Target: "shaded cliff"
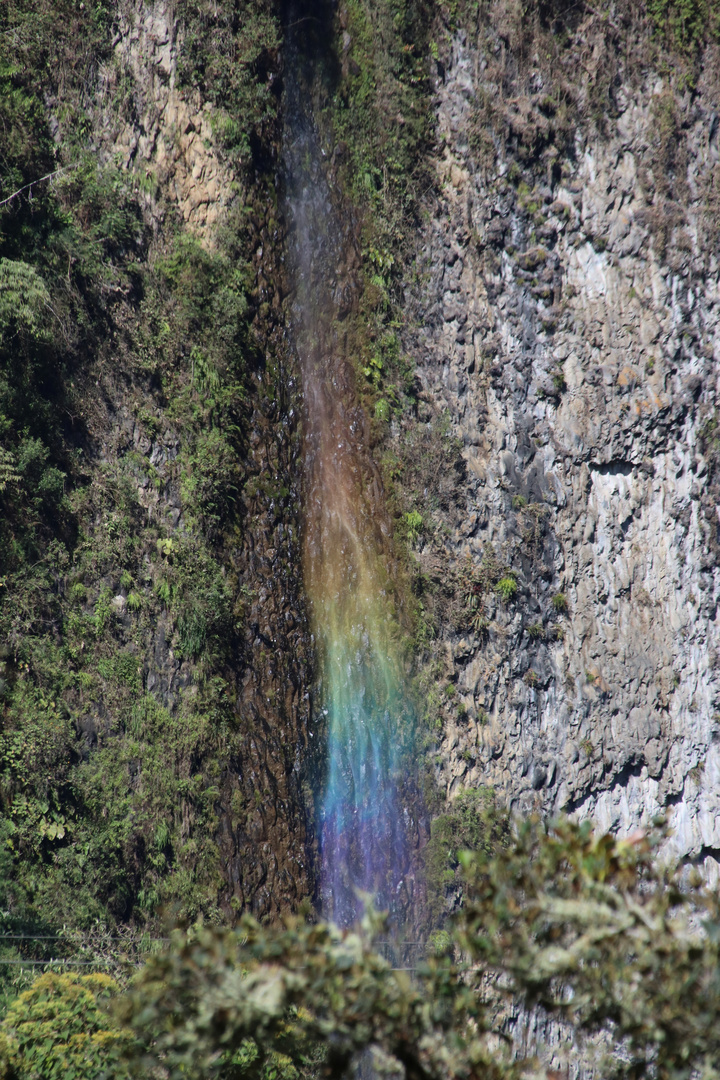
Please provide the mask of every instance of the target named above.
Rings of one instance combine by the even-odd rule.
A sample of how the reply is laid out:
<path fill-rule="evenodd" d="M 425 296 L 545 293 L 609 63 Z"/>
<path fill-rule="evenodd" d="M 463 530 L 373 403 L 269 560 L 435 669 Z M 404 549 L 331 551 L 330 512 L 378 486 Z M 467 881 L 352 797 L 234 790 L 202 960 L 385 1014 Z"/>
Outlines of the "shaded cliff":
<path fill-rule="evenodd" d="M 522 4 L 373 4 L 352 0 L 296 17 L 308 49 L 323 50 L 308 79 L 324 176 L 349 239 L 337 272 L 337 335 L 375 504 L 386 504 L 387 597 L 398 615 L 393 637 L 422 720 L 417 758 L 426 804 L 437 816 L 427 857 L 433 918 L 453 903 L 457 847 L 490 842 L 492 793 L 518 810 L 571 810 L 625 830 L 668 807 L 678 850 L 714 871 L 717 848 L 717 575 L 718 125 L 720 84 L 717 15 L 706 3 Z M 230 919 L 244 906 L 267 918 L 317 900 L 317 801 L 322 788 L 324 716 L 313 702 L 317 668 L 306 612 L 301 552 L 302 392 L 289 332 L 292 303 L 280 170 L 285 9 L 268 3 L 74 5 L 13 0 L 0 15 L 0 361 L 0 632 L 2 636 L 2 831 L 8 845 L 9 921 L 155 924 L 159 917 Z"/>
<path fill-rule="evenodd" d="M 279 25 L 270 7 L 231 5 L 219 16 L 196 8 L 128 3 L 108 11 L 38 4 L 10 5 L 2 16 L 4 147 L 2 240 L 3 294 L 3 754 L 3 824 L 14 855 L 11 916 L 85 924 L 94 919 L 225 918 L 243 906 L 270 917 L 312 894 L 312 850 L 301 771 L 308 715 L 309 645 L 299 581 L 297 391 L 280 321 L 282 237 L 274 193 Z M 52 170 L 56 175 L 28 191 L 13 193 Z"/>

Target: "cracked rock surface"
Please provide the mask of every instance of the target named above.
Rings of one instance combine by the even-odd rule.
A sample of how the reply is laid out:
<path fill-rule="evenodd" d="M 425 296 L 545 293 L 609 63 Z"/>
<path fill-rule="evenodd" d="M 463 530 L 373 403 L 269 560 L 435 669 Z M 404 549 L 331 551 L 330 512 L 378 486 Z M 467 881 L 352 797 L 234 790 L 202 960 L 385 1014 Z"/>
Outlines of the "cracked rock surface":
<path fill-rule="evenodd" d="M 467 468 L 447 546 L 448 567 L 480 569 L 489 552 L 513 573 L 518 592 L 507 603 L 491 588 L 482 596 L 483 627 L 442 631 L 461 709 L 443 728 L 437 772 L 450 796 L 464 787 L 490 783 L 517 809 L 563 810 L 594 817 L 602 828 L 629 830 L 667 809 L 676 852 L 704 864 L 711 881 L 717 878 L 720 853 L 720 756 L 717 538 L 719 521 L 712 440 L 720 355 L 720 274 L 716 252 L 705 226 L 707 183 L 718 163 L 716 92 L 707 82 L 681 103 L 686 156 L 682 204 L 661 202 L 653 176 L 653 126 L 667 85 L 649 73 L 635 94 L 622 96 L 600 135 L 589 121 L 577 123 L 573 151 L 535 187 L 518 183 L 512 148 L 496 140 L 493 164 L 480 168 L 469 146 L 474 100 L 488 88 L 481 52 L 466 36 L 456 35 L 437 82 L 437 191 L 417 252 L 420 285 L 413 290 L 414 327 L 406 331 L 406 345 L 415 357 L 425 399 L 437 414 L 447 410 Z"/>

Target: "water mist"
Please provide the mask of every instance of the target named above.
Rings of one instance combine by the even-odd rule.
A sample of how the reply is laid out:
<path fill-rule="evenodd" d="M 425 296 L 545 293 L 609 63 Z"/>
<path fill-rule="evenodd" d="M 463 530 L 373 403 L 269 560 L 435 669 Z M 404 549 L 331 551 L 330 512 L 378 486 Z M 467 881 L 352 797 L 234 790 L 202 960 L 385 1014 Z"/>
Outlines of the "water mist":
<path fill-rule="evenodd" d="M 347 267 L 354 251 L 352 236 L 333 196 L 307 89 L 301 78 L 302 42 L 290 19 L 286 49 L 283 152 L 286 210 L 289 226 L 288 261 L 294 292 L 290 325 L 302 377 L 303 397 L 304 526 L 303 570 L 320 670 L 314 703 L 324 710 L 327 726 L 327 761 L 320 807 L 321 896 L 323 915 L 347 926 L 363 912 L 359 892 L 372 893 L 379 908 L 407 912 L 411 857 L 408 840 L 409 815 L 405 808 L 414 724 L 394 632 L 396 625 L 388 589 L 389 524 L 383 503 L 380 479 L 369 452 L 365 416 L 357 402 L 352 358 L 346 355 L 344 323 L 352 303 L 354 285 Z"/>

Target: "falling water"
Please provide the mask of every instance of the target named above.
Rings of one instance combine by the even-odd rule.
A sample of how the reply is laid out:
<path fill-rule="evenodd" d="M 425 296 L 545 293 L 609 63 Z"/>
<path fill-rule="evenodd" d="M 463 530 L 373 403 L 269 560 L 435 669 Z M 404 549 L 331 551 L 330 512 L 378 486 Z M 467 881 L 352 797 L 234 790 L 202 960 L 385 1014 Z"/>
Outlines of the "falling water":
<path fill-rule="evenodd" d="M 362 907 L 358 892 L 372 893 L 380 907 L 397 912 L 407 905 L 408 872 L 407 813 L 404 807 L 413 724 L 395 637 L 395 622 L 388 587 L 389 529 L 379 476 L 369 453 L 365 415 L 357 403 L 352 361 L 346 354 L 344 324 L 354 289 L 347 263 L 352 261 L 352 242 L 333 198 L 312 111 L 298 75 L 298 51 L 290 33 L 286 48 L 284 165 L 289 238 L 289 260 L 294 289 L 291 326 L 302 375 L 304 407 L 304 576 L 321 671 L 316 695 L 327 718 L 327 765 L 321 804 L 321 895 L 324 914 L 343 926 L 355 921 Z"/>

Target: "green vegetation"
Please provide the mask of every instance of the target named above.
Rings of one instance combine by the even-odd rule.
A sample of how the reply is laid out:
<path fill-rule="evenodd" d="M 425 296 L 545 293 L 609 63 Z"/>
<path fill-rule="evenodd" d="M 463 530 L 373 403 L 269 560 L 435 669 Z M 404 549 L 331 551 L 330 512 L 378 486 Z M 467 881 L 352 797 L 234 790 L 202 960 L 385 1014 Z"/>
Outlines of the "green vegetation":
<path fill-rule="evenodd" d="M 430 132 L 430 117 L 425 96 L 428 90 L 426 63 L 431 16 L 430 6 L 422 0 L 394 0 L 391 4 L 371 5 L 362 0 L 346 0 L 339 16 L 338 48 L 343 44 L 343 31 L 349 35 L 350 45 L 341 61 L 341 79 L 329 107 L 336 135 L 346 143 L 349 155 L 345 174 L 349 186 L 363 205 L 369 202 L 373 209 L 372 231 L 366 246 L 367 258 L 381 276 L 392 270 L 397 256 L 395 249 L 408 227 L 401 222 L 402 211 L 412 210 L 418 169 L 423 169 L 421 148 L 426 145 Z"/>
<path fill-rule="evenodd" d="M 466 861 L 470 879 L 460 938 L 482 966 L 504 976 L 508 988 L 569 1022 L 573 1030 L 594 1042 L 602 1071 L 615 1076 L 685 1077 L 700 1066 L 716 1072 L 720 991 L 717 962 L 719 906 L 717 896 L 702 887 L 698 874 L 689 879 L 683 868 L 658 863 L 658 837 L 639 832 L 627 841 L 594 834 L 590 822 L 579 825 L 560 820 L 547 831 L 529 821 L 520 827 L 516 842 L 488 867 L 475 858 Z"/>
<path fill-rule="evenodd" d="M 170 540 L 162 522 L 150 524 L 137 495 L 138 483 L 153 472 L 146 455 L 130 453 L 92 472 L 61 440 L 58 444 L 67 472 L 52 464 L 57 458 L 39 434 L 19 434 L 13 460 L 18 479 L 5 483 L 6 539 L 3 554 L 4 584 L 0 623 L 8 649 L 4 660 L 5 712 L 0 788 L 16 863 L 12 910 L 28 905 L 43 918 L 72 921 L 128 917 L 135 911 L 151 914 L 162 901 L 189 905 L 188 912 L 214 911 L 220 879 L 214 835 L 220 748 L 231 739 L 222 670 L 236 634 L 233 598 L 213 545 L 232 520 L 242 473 L 244 291 L 238 277 L 238 252 L 205 254 L 196 243 L 181 239 L 144 277 L 144 301 L 137 329 L 138 365 L 163 388 L 168 400 L 163 421 L 181 427 L 185 439 L 175 467 L 187 529 Z M 196 663 L 195 693 L 170 710 L 144 690 L 143 667 L 152 625 L 161 619 L 179 660 Z M 190 351 L 189 372 L 174 359 L 195 336 L 203 341 L 203 353 Z M 4 408 L 6 434 L 26 430 L 8 402 Z M 88 732 L 92 753 L 83 752 L 77 730 Z M 127 618 L 112 598 L 126 591 Z M 154 338 L 151 362 L 141 356 L 147 338 Z M 157 431 L 139 412 L 138 422 L 152 438 Z M 43 630 L 48 621 L 58 629 L 50 640 Z M 33 347 L 30 331 L 16 335 Z M 131 783 L 139 768 L 143 784 Z M 195 828 L 208 840 L 198 845 Z"/>
<path fill-rule="evenodd" d="M 214 105 L 213 125 L 230 160 L 237 166 L 247 166 L 264 141 L 277 115 L 277 96 L 273 89 L 277 53 L 281 40 L 280 28 L 274 4 L 268 0 L 226 0 L 222 4 L 179 1 L 175 12 L 182 20 L 185 34 L 183 51 L 179 66 L 180 84 L 186 87 L 199 89 L 203 100 Z"/>
<path fill-rule="evenodd" d="M 423 531 L 424 527 L 423 516 L 417 511 L 409 511 L 403 517 L 403 521 L 408 541 L 411 544 L 416 543 Z"/>
<path fill-rule="evenodd" d="M 509 567 L 504 565 L 497 556 L 491 545 L 487 544 L 480 567 L 476 567 L 469 561 L 460 574 L 459 588 L 465 607 L 463 618 L 476 633 L 485 633 L 489 626 L 489 621 L 484 614 L 484 599 L 487 594 L 494 591 L 505 603 L 511 602 L 516 596 L 518 588 L 515 572 Z M 524 509 L 525 500 L 517 509 Z"/>
<path fill-rule="evenodd" d="M 110 72 L 116 122 L 138 127 L 136 92 L 113 47 L 118 15 L 111 4 L 12 0 L 0 12 L 0 199 L 0 279 L 0 697 L 0 811 L 7 892 L 0 929 L 29 933 L 69 926 L 154 926 L 165 910 L 177 918 L 218 920 L 231 910 L 224 833 L 247 839 L 261 813 L 237 778 L 248 757 L 248 722 L 237 707 L 248 611 L 254 595 L 238 566 L 254 512 L 288 523 L 291 497 L 282 464 L 253 469 L 248 436 L 278 418 L 279 383 L 269 340 L 275 316 L 251 262 L 264 221 L 276 220 L 273 143 L 276 139 L 280 32 L 275 6 L 261 1 L 176 5 L 182 31 L 177 85 L 200 94 L 238 184 L 238 199 L 210 245 L 187 231 L 170 199 L 133 168 L 123 168 L 107 153 L 97 72 Z M 402 248 L 412 228 L 430 122 L 426 61 L 431 12 L 415 0 L 401 0 L 390 9 L 357 2 L 338 12 L 326 70 L 317 70 L 318 114 L 324 131 L 345 148 L 336 167 L 361 219 L 364 295 L 354 327 L 368 404 L 380 427 L 414 400 L 412 370 L 401 352 L 397 320 Z M 429 529 L 425 513 L 413 505 L 399 512 L 410 547 Z M 263 647 L 252 659 L 257 672 L 276 662 Z M 339 54 L 344 19 L 352 47 Z M 25 943 L 8 957 L 32 956 L 34 947 Z M 149 221 L 148 198 L 159 200 Z"/>
<path fill-rule="evenodd" d="M 352 320 L 352 352 L 360 376 L 360 390 L 369 413 L 383 422 L 407 409 L 415 399 L 412 367 L 401 353 L 398 332 L 401 326 L 402 282 L 411 248 L 412 231 L 418 220 L 417 196 L 426 177 L 425 149 L 430 145 L 432 127 L 427 60 L 433 8 L 424 0 L 395 0 L 390 4 L 372 4 L 364 0 L 349 0 L 339 6 L 334 22 L 334 56 L 328 57 L 322 78 L 314 71 L 319 116 L 331 149 L 341 148 L 336 167 L 348 205 L 354 204 L 361 220 L 362 290 L 358 312 Z"/>
<path fill-rule="evenodd" d="M 251 210 L 239 199 L 210 247 L 186 231 L 171 203 L 162 207 L 162 226 L 155 235 L 148 226 L 141 178 L 98 150 L 97 67 L 111 64 L 115 9 L 110 4 L 11 0 L 0 10 L 0 703 L 1 932 L 48 933 L 61 925 L 113 927 L 118 922 L 153 923 L 165 906 L 181 918 L 219 918 L 222 890 L 229 890 L 217 840 L 223 775 L 247 740 L 232 687 L 250 594 L 234 564 L 252 506 L 279 496 L 258 484 L 249 494 L 247 440 L 260 349 L 249 240 Z M 214 107 L 223 145 L 239 176 L 242 164 L 262 183 L 262 169 L 253 165 L 272 124 L 276 99 L 272 86 L 279 30 L 270 5 L 225 4 L 218 19 L 209 5 L 180 5 L 176 14 L 186 21 L 180 78 L 199 86 Z M 230 789 L 224 807 L 229 828 L 242 829 L 249 811 Z M 44 958 L 45 952 L 28 943 L 3 949 L 7 959 Z M 21 988 L 28 975 L 9 965 L 0 970 L 3 987 Z M 129 96 L 117 103 L 119 122 L 133 106 Z M 270 356 L 263 394 L 274 394 Z"/>
<path fill-rule="evenodd" d="M 505 576 L 498 581 L 495 586 L 495 590 L 504 602 L 508 603 L 514 599 L 517 593 L 518 587 L 515 577 Z"/>
<path fill-rule="evenodd" d="M 81 976 L 47 972 L 34 981 L 31 988 L 20 995 L 7 1012 L 0 1026 L 0 1076 L 25 1080 L 36 1077 L 45 1080 L 98 1080 L 110 1076 L 115 1080 L 124 1080 L 132 1076 L 127 1056 L 131 1041 L 131 1033 L 120 1028 L 105 1006 L 120 987 L 107 975 L 96 973 Z"/>
<path fill-rule="evenodd" d="M 428 898 L 428 916 L 430 925 L 437 926 L 458 903 L 462 893 L 461 852 L 476 851 L 490 858 L 510 842 L 510 824 L 508 816 L 497 806 L 491 788 L 469 789 L 455 797 L 446 811 L 438 815 L 431 823 L 431 834 L 422 854 Z"/>
<path fill-rule="evenodd" d="M 720 15 L 716 4 L 709 0 L 647 0 L 647 11 L 655 30 L 675 50 L 689 54 L 694 53 L 706 40 L 720 37 Z"/>
<path fill-rule="evenodd" d="M 664 835 L 638 833 L 626 840 L 594 833 L 590 823 L 525 821 L 504 837 L 501 847 L 484 845 L 469 802 L 466 836 L 480 837 L 480 851 L 462 853 L 464 904 L 444 930 L 433 933 L 426 956 L 416 961 L 413 981 L 373 951 L 373 938 L 384 931 L 381 918 L 366 919 L 363 928 L 343 934 L 325 925 L 288 920 L 284 927 L 265 929 L 247 915 L 235 931 L 203 927 L 175 933 L 168 948 L 150 959 L 136 974 L 126 992 L 101 1002 L 114 992 L 110 979 L 45 974 L 13 1007 L 0 1028 L 0 1076 L 24 1080 L 39 1076 L 99 1077 L 99 1052 L 108 1078 L 178 1075 L 199 1080 L 245 1077 L 266 1080 L 349 1076 L 366 1049 L 388 1072 L 432 1080 L 513 1080 L 542 1073 L 548 1062 L 534 1058 L 532 1043 L 514 1056 L 504 1036 L 507 1001 L 563 1023 L 564 1038 L 559 1053 L 569 1064 L 593 1060 L 600 1076 L 681 1080 L 696 1074 L 716 1078 L 720 1041 L 720 900 L 684 868 L 658 864 L 658 844 Z"/>
<path fill-rule="evenodd" d="M 563 370 L 560 367 L 554 371 L 552 375 L 553 388 L 556 394 L 559 395 L 565 392 L 567 388 L 567 386 Z"/>
<path fill-rule="evenodd" d="M 251 590 L 239 570 L 239 553 L 257 505 L 267 510 L 267 536 L 292 499 L 282 468 L 251 471 L 250 434 L 272 444 L 279 381 L 265 335 L 271 306 L 251 264 L 259 203 L 275 214 L 270 145 L 276 134 L 279 22 L 270 3 L 178 3 L 184 33 L 179 82 L 212 104 L 214 129 L 243 189 L 222 231 L 204 245 L 163 205 L 157 234 L 148 225 L 143 181 L 97 149 L 96 72 L 113 61 L 114 5 L 52 0 L 9 0 L 0 10 L 0 928 L 3 934 L 51 935 L 64 923 L 110 934 L 119 923 L 156 928 L 163 915 L 195 927 L 142 969 L 125 997 L 109 977 L 45 974 L 11 1004 L 0 1029 L 0 1077 L 187 1075 L 296 1080 L 301 1075 L 339 1076 L 368 1044 L 415 1076 L 512 1077 L 518 1071 L 498 1054 L 493 1019 L 470 982 L 499 974 L 525 1003 L 538 1002 L 584 1032 L 608 1026 L 629 1050 L 615 1072 L 682 1080 L 717 1056 L 717 907 L 685 879 L 653 870 L 649 843 L 624 844 L 563 823 L 548 833 L 529 825 L 517 835 L 488 792 L 464 792 L 433 822 L 425 856 L 429 912 L 438 920 L 465 901 L 456 926 L 440 931 L 417 988 L 389 968 L 360 936 L 297 923 L 273 932 L 246 918 L 238 931 L 206 928 L 230 917 L 227 834 L 251 851 L 257 811 L 270 794 L 255 783 L 251 801 L 236 778 L 247 760 L 247 720 L 238 712 L 240 666 Z M 348 339 L 385 468 L 398 534 L 405 537 L 417 644 L 432 656 L 434 587 L 460 628 L 486 634 L 485 598 L 494 591 L 507 604 L 518 594 L 518 580 L 494 552 L 447 586 L 413 568 L 411 547 L 438 531 L 432 515 L 446 507 L 463 466 L 447 417 L 424 417 L 401 339 L 401 289 L 431 132 L 428 56 L 442 60 L 431 8 L 420 0 L 348 1 L 335 13 L 335 53 L 316 86 L 322 128 L 339 152 L 332 167 L 357 211 L 362 262 L 358 309 L 348 316 Z M 718 27 L 714 7 L 699 0 L 650 0 L 647 10 L 658 35 L 689 55 Z M 529 163 L 572 130 L 562 86 L 542 105 L 551 123 L 520 134 L 519 159 Z M 1 959 L 46 962 L 54 945 L 6 938 Z M 541 205 L 518 168 L 512 179 L 522 211 L 537 218 Z M 452 3 L 440 12 L 449 27 L 471 14 L 478 26 L 487 9 Z M 30 976 L 9 964 L 0 975 L 6 999 L 27 984 Z M 678 119 L 663 99 L 660 149 L 673 145 Z M 686 909 L 707 916 L 708 937 L 690 931 L 677 914 Z M 477 965 L 470 975 L 453 967 L 453 950 L 462 947 Z M 256 673 L 274 661 L 265 638 L 254 659 Z M 600 91 L 614 72 L 598 61 Z M 512 507 L 527 516 L 533 510 L 517 495 Z M 701 438 L 717 446 L 714 419 Z M 552 608 L 565 614 L 567 598 L 557 593 Z M 527 267 L 539 267 L 543 249 L 534 248 Z M 407 420 L 396 447 L 390 428 Z M 250 427 L 261 398 L 264 422 Z M 558 5 L 537 12 L 544 25 Z"/>

